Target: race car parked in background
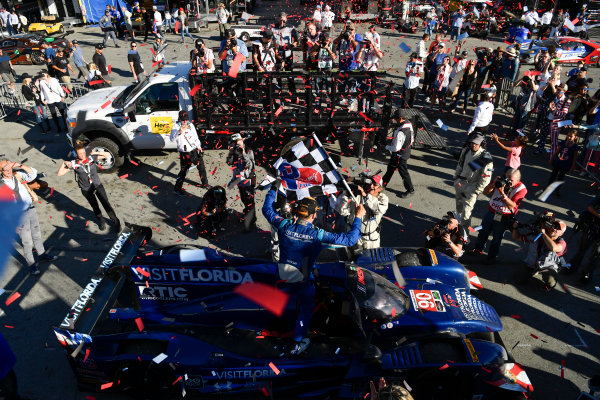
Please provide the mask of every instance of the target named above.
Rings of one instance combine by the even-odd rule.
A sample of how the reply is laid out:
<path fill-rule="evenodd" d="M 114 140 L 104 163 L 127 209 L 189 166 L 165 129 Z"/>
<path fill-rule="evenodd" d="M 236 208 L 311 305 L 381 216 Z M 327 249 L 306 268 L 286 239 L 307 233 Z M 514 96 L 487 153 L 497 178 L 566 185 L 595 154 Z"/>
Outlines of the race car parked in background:
<path fill-rule="evenodd" d="M 587 65 L 594 65 L 600 67 L 600 42 L 592 41 L 574 37 L 559 37 L 541 41 L 536 39 L 530 49 L 531 39 L 526 40 L 521 43 L 520 57 L 522 63 L 532 64 L 537 53 L 544 49 L 551 47 L 556 49 L 559 63 L 576 63 L 581 60 Z M 507 47 L 512 48 L 513 46 Z"/>
<path fill-rule="evenodd" d="M 55 48 L 60 47 L 64 48 L 70 46 L 70 42 L 66 39 L 56 39 L 50 38 L 46 39 L 36 34 L 19 34 L 6 38 L 0 40 L 0 47 L 3 51 L 3 54 L 10 56 L 11 61 L 13 64 L 30 64 L 41 65 L 45 63 L 41 46 L 44 41 L 48 42 L 51 47 Z"/>
<path fill-rule="evenodd" d="M 270 261 L 231 256 L 208 248 L 174 246 L 153 251 L 137 249 L 151 238 L 152 229 L 127 224 L 63 321 L 54 330 L 81 385 L 90 389 L 120 389 L 145 398 L 181 398 L 185 393 L 242 396 L 262 393 L 266 396 L 311 397 L 333 395 L 346 398 L 363 398 L 371 390 L 371 384 L 382 378 L 392 387 L 410 386 L 414 397 L 423 394 L 430 399 L 432 390 L 446 395 L 451 391 L 457 398 L 516 399 L 533 389 L 525 373 L 500 344 L 465 334 L 488 326 L 491 331 L 501 329 L 499 317 L 491 307 L 468 294 L 463 287 L 453 287 L 436 280 L 436 267 L 426 265 L 435 279 L 404 280 L 398 266 L 393 273 L 399 285 L 373 271 L 385 272 L 391 253 L 396 261 L 397 252 L 388 252 L 388 259 L 375 260 L 371 253 L 369 268 L 350 262 L 319 262 L 315 277 L 316 293 L 315 312 L 310 325 L 311 345 L 298 356 L 290 353 L 294 343 L 291 337 L 296 318 L 296 299 L 277 289 L 277 264 Z"/>

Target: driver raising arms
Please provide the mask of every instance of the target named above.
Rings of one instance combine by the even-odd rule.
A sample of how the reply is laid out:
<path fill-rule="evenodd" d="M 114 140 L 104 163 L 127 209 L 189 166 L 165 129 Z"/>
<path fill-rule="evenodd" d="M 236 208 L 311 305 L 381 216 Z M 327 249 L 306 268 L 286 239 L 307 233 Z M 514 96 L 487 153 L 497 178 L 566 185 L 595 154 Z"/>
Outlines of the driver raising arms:
<path fill-rule="evenodd" d="M 296 295 L 299 302 L 300 309 L 294 333 L 295 346 L 291 353 L 300 354 L 309 346 L 310 342 L 307 335 L 314 308 L 315 294 L 314 278 L 312 271 L 322 247 L 321 243 L 327 243 L 351 247 L 356 244 L 360 236 L 362 219 L 365 215 L 365 209 L 363 205 L 357 205 L 354 222 L 351 229 L 348 233 L 334 234 L 313 226 L 318 208 L 316 200 L 310 197 L 303 198 L 299 202 L 294 212 L 298 220 L 285 219 L 278 214 L 273 207 L 281 181 L 277 181 L 266 196 L 262 211 L 268 222 L 276 229 L 279 236 L 280 256 L 278 267 L 279 279 L 285 282 L 279 287 L 287 293 Z"/>

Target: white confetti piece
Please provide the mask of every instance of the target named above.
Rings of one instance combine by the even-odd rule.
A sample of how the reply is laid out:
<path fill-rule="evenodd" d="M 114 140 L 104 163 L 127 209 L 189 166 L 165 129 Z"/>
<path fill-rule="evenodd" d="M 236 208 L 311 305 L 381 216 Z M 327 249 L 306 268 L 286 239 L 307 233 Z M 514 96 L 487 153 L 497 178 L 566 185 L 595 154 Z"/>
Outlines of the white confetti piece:
<path fill-rule="evenodd" d="M 154 357 L 152 361 L 157 364 L 159 364 L 163 361 L 168 357 L 166 354 L 162 353 Z"/>

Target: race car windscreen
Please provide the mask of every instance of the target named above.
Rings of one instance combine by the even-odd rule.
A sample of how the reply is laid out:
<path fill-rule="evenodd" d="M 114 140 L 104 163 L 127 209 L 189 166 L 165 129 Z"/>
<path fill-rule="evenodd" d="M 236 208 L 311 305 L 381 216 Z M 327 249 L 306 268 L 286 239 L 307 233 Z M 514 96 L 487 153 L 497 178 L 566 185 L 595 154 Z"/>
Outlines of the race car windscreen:
<path fill-rule="evenodd" d="M 397 287 L 388 280 L 371 271 L 352 265 L 347 265 L 347 287 L 356 299 L 362 311 L 366 313 L 365 317 L 369 320 L 375 320 L 379 323 L 392 321 L 400 317 L 408 310 L 409 304 L 408 297 L 401 288 Z"/>

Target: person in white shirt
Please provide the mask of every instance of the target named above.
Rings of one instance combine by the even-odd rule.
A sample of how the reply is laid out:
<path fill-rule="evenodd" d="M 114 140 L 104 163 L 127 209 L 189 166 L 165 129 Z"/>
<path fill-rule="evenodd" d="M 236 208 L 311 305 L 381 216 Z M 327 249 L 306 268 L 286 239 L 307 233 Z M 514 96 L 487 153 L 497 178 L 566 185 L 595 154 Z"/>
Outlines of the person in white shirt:
<path fill-rule="evenodd" d="M 538 33 L 538 39 L 547 37 L 551 29 L 551 23 L 553 15 L 552 10 L 548 10 L 542 15 L 541 20 L 541 26 Z"/>
<path fill-rule="evenodd" d="M 429 53 L 427 43 L 430 39 L 430 35 L 426 33 L 422 36 L 422 38 L 418 44 L 418 55 L 421 60 L 425 60 L 427 57 Z"/>
<path fill-rule="evenodd" d="M 493 104 L 491 103 L 490 98 L 488 94 L 482 94 L 482 100 L 479 104 L 476 110 L 471 124 L 467 133 L 470 135 L 474 133 L 478 134 L 486 135 L 493 116 L 494 108 Z"/>
<path fill-rule="evenodd" d="M 192 68 L 196 69 L 196 74 L 202 74 L 215 72 L 214 55 L 212 49 L 206 47 L 202 39 L 199 38 L 195 40 L 195 49 L 191 51 L 191 56 Z"/>
<path fill-rule="evenodd" d="M 369 28 L 368 32 L 365 33 L 365 37 L 369 32 L 371 36 L 372 36 L 374 45 L 379 49 L 381 49 L 381 38 L 378 32 L 376 32 L 377 25 L 371 25 Z"/>
<path fill-rule="evenodd" d="M 17 34 L 19 25 L 19 19 L 15 9 L 9 14 L 8 19 L 8 23 L 11 28 L 13 32 L 13 34 Z"/>
<path fill-rule="evenodd" d="M 3 28 L 8 30 L 8 20 L 9 12 L 3 8 L 1 8 L 0 11 L 0 26 Z"/>
<path fill-rule="evenodd" d="M 322 26 L 323 30 L 329 31 L 332 27 L 335 19 L 335 13 L 332 12 L 330 7 L 331 6 L 327 5 L 325 7 L 325 11 L 321 13 Z"/>
<path fill-rule="evenodd" d="M 417 54 L 418 53 L 413 53 L 410 60 L 407 64 L 405 70 L 406 78 L 404 86 L 403 101 L 403 107 L 408 108 L 412 108 L 419 88 L 419 84 L 420 80 L 423 75 L 423 65 Z"/>
<path fill-rule="evenodd" d="M 42 73 L 42 78 L 39 82 L 40 90 L 40 95 L 42 103 L 48 107 L 52 116 L 58 132 L 61 132 L 61 126 L 56 110 L 58 109 L 62 117 L 63 124 L 65 127 L 65 131 L 67 130 L 66 125 L 66 114 L 65 93 L 57 79 L 50 77 L 49 73 L 45 69 Z"/>
<path fill-rule="evenodd" d="M 154 55 L 153 56 L 153 64 L 164 65 L 165 63 L 164 54 L 164 50 L 166 46 L 163 43 L 163 38 L 160 36 L 156 36 L 155 41 L 153 44 Z"/>
<path fill-rule="evenodd" d="M 408 171 L 407 161 L 409 160 L 411 152 L 411 148 L 414 141 L 414 130 L 411 122 L 407 120 L 400 110 L 395 110 L 394 119 L 397 123 L 398 128 L 394 131 L 392 142 L 385 148 L 392 153 L 389 161 L 385 175 L 383 177 L 383 186 L 387 187 L 395 171 L 398 170 L 404 184 L 406 191 L 399 194 L 399 197 L 404 198 L 412 196 L 415 192 L 410 175 Z"/>
<path fill-rule="evenodd" d="M 125 29 L 127 33 L 128 37 L 126 37 L 126 41 L 130 36 L 131 40 L 135 40 L 135 35 L 133 31 L 131 17 L 132 17 L 132 13 L 124 6 L 122 8 L 122 13 L 124 20 Z"/>
<path fill-rule="evenodd" d="M 219 3 L 216 11 L 217 23 L 218 21 L 220 39 L 222 40 L 226 37 L 226 33 L 229 28 L 228 20 L 230 15 L 229 11 L 225 7 L 224 3 Z"/>
<path fill-rule="evenodd" d="M 156 6 L 153 6 L 154 16 L 154 20 L 156 27 L 157 35 L 159 35 L 164 38 L 163 23 L 163 21 L 162 14 L 158 11 Z"/>
<path fill-rule="evenodd" d="M 203 150 L 194 125 L 189 123 L 189 117 L 187 111 L 183 110 L 179 112 L 178 122 L 174 125 L 169 140 L 176 142 L 178 150 L 180 154 L 180 171 L 177 178 L 174 189 L 177 195 L 186 195 L 182 188 L 188 170 L 192 165 L 196 165 L 202 182 L 201 187 L 204 188 L 208 187 L 208 182 L 203 157 Z"/>
<path fill-rule="evenodd" d="M 321 6 L 322 5 L 318 4 L 313 14 L 313 23 L 317 26 L 318 30 L 321 30 L 322 17 Z"/>
<path fill-rule="evenodd" d="M 536 10 L 535 9 L 525 14 L 524 19 L 527 26 L 530 31 L 533 32 L 533 29 L 540 23 L 540 19 L 538 14 Z"/>
<path fill-rule="evenodd" d="M 34 206 L 38 199 L 34 192 L 29 187 L 27 183 L 37 179 L 37 171 L 33 168 L 26 165 L 10 161 L 6 159 L 1 159 L 0 164 L 2 183 L 12 190 L 14 201 L 22 203 L 24 212 L 19 226 L 16 230 L 20 237 L 23 249 L 23 255 L 32 275 L 39 275 L 40 273 L 36 265 L 33 253 L 34 246 L 39 257 L 39 261 L 53 261 L 58 257 L 49 255 L 44 248 L 37 212 Z"/>
<path fill-rule="evenodd" d="M 443 59 L 442 64 L 439 65 L 435 71 L 435 76 L 433 82 L 431 86 L 431 108 L 433 109 L 436 103 L 439 101 L 440 112 L 443 112 L 444 108 L 444 102 L 445 97 L 448 87 L 451 68 L 449 64 L 450 62 L 450 57 L 446 55 Z"/>
<path fill-rule="evenodd" d="M 20 25 L 19 23 L 19 28 L 21 33 L 26 33 L 28 30 L 28 20 L 22 13 L 18 13 L 19 19 Z"/>
<path fill-rule="evenodd" d="M 377 71 L 379 68 L 379 60 L 383 57 L 383 53 L 375 44 L 373 36 L 369 31 L 365 35 L 360 48 L 356 56 L 357 63 L 359 64 L 359 69 L 365 71 Z"/>

